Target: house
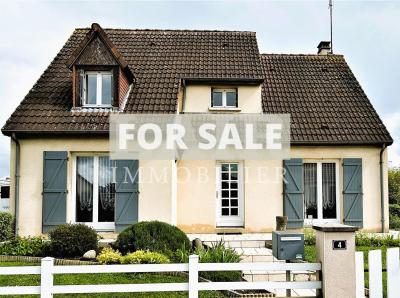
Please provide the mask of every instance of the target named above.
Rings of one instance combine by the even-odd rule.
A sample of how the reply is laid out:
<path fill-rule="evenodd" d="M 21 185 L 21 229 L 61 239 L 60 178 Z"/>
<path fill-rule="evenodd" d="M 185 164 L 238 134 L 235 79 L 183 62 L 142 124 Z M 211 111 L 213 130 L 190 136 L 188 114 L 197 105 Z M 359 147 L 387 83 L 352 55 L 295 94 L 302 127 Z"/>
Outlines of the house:
<path fill-rule="evenodd" d="M 0 211 L 6 212 L 9 211 L 9 207 L 10 189 L 10 179 L 9 177 L 5 177 L 0 179 Z"/>
<path fill-rule="evenodd" d="M 176 225 L 188 233 L 269 232 L 274 229 L 276 215 L 288 215 L 290 228 L 299 228 L 318 222 L 338 222 L 358 226 L 367 231 L 388 231 L 387 147 L 394 142 L 341 54 L 331 54 L 327 42 L 320 43 L 317 55 L 259 54 L 255 32 L 184 30 L 149 30 L 103 29 L 96 23 L 89 28 L 75 30 L 63 47 L 2 128 L 3 133 L 11 138 L 11 193 L 10 208 L 16 215 L 19 235 L 39 235 L 59 224 L 67 222 L 84 222 L 103 232 L 118 232 L 133 222 L 156 219 Z M 226 161 L 204 160 L 109 160 L 109 115 L 113 113 L 149 113 L 153 114 L 200 113 L 282 113 L 291 115 L 291 160 L 242 160 Z M 153 173 L 164 172 L 165 178 L 142 184 L 136 178 L 124 186 L 117 186 L 111 179 L 113 166 L 139 172 L 144 181 Z M 206 170 L 210 179 L 200 184 L 196 176 L 199 167 Z M 260 168 L 268 170 L 258 179 Z"/>

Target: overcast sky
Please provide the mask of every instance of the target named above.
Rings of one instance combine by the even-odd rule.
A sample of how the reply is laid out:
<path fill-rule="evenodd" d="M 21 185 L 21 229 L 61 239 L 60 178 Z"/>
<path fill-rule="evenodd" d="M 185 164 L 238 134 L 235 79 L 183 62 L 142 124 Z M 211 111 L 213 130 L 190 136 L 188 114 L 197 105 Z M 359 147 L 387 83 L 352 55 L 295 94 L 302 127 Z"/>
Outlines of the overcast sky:
<path fill-rule="evenodd" d="M 184 2 L 156 1 L 138 2 L 82 2 L 76 1 L 60 2 L 32 2 L 4 1 L 0 0 L 0 98 L 1 102 L 0 121 L 2 125 L 46 68 L 76 27 L 88 27 L 94 22 L 98 22 L 102 27 L 133 28 L 247 30 L 257 32 L 260 51 L 266 53 L 316 53 L 316 47 L 320 40 L 329 40 L 329 19 L 328 0 L 306 1 L 240 1 Z M 389 160 L 393 166 L 400 165 L 400 71 L 400 24 L 400 1 L 336 1 L 334 3 L 334 52 L 344 54 L 350 66 L 395 140 L 394 144 L 389 149 Z M 9 137 L 0 136 L 0 178 L 9 174 Z"/>

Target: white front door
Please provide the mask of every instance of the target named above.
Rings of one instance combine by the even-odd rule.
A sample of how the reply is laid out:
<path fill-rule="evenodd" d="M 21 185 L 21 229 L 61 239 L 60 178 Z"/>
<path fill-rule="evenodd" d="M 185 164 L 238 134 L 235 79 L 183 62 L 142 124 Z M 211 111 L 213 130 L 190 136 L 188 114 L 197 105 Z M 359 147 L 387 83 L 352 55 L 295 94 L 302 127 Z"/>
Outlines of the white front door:
<path fill-rule="evenodd" d="M 217 220 L 217 227 L 237 227 L 244 226 L 244 215 L 243 192 L 243 171 L 242 164 L 238 162 L 221 162 L 217 164 L 217 212 L 216 216 Z"/>

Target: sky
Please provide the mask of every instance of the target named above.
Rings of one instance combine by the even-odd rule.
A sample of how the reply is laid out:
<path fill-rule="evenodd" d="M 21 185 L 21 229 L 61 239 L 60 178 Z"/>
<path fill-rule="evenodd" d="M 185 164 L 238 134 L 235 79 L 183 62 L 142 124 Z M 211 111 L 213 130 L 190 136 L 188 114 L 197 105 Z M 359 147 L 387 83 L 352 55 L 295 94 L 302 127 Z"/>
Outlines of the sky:
<path fill-rule="evenodd" d="M 105 28 L 194 29 L 229 30 L 244 30 L 257 32 L 260 53 L 316 53 L 316 47 L 321 40 L 329 40 L 330 36 L 328 0 L 302 1 L 181 1 L 117 1 L 113 2 L 81 1 L 10 1 L 0 0 L 0 102 L 0 121 L 1 127 L 55 56 L 76 27 L 89 27 L 95 21 Z M 389 148 L 389 166 L 400 166 L 400 26 L 398 22 L 400 18 L 400 1 L 344 1 L 334 0 L 333 51 L 344 56 L 395 141 Z M 10 141 L 8 137 L 0 136 L 0 178 L 9 174 L 9 153 Z"/>

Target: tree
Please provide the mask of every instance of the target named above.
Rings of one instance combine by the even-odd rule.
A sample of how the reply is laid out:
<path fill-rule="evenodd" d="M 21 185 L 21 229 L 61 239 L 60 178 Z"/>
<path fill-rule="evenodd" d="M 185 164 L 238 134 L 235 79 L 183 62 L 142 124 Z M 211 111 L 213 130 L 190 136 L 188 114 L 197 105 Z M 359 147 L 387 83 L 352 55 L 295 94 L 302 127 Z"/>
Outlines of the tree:
<path fill-rule="evenodd" d="M 389 203 L 392 204 L 400 204 L 400 168 L 390 168 L 388 174 L 389 194 Z"/>

